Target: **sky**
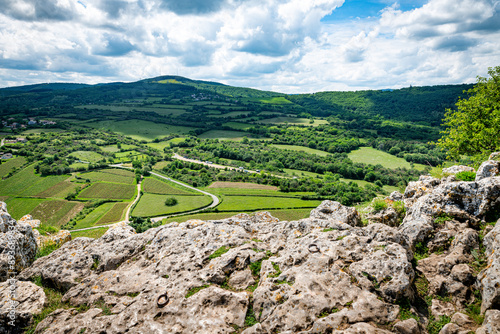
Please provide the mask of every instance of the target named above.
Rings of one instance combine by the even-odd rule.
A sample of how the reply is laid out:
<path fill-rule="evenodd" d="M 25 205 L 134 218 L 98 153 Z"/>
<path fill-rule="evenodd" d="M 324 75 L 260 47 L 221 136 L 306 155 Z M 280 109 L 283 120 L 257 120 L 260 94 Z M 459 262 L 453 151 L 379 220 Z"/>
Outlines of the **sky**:
<path fill-rule="evenodd" d="M 5 87 L 47 82 L 100 83 L 121 81 L 128 82 L 164 75 L 178 75 L 198 80 L 214 81 L 230 85 L 289 93 L 398 88 L 412 86 L 473 83 L 478 75 L 487 76 L 488 67 L 500 66 L 500 0 L 191 0 L 0 0 L 0 87 Z"/>

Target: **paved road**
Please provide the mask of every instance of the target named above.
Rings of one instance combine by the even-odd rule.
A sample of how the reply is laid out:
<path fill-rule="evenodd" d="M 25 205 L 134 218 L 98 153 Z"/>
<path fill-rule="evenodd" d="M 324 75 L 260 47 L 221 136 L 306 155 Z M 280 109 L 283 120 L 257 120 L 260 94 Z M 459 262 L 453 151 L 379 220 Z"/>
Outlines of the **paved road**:
<path fill-rule="evenodd" d="M 238 168 L 236 167 L 222 165 L 210 163 L 212 164 L 210 164 L 206 162 L 194 159 L 186 158 L 181 156 L 176 153 L 171 157 L 182 161 L 183 161 L 195 163 L 204 165 L 215 168 L 222 169 L 236 170 L 243 171 L 243 170 L 247 172 L 248 173 L 261 173 L 256 171 Z M 289 178 L 289 177 L 278 175 L 270 174 L 271 176 L 279 178 Z"/>
<path fill-rule="evenodd" d="M 160 221 L 166 218 L 196 213 L 211 208 L 216 207 L 220 202 L 219 198 L 212 194 L 202 190 L 196 188 L 162 175 L 154 172 L 150 172 L 151 174 L 182 186 L 204 194 L 210 196 L 212 199 L 212 203 L 205 207 L 197 209 L 192 211 L 151 218 L 151 221 L 154 222 Z M 123 222 L 129 222 L 129 217 L 130 211 L 133 205 L 139 200 L 140 196 L 140 188 L 141 182 L 138 185 L 138 195 L 134 201 L 129 207 L 126 214 L 126 218 Z M 103 225 L 80 229 L 70 230 L 70 232 L 82 231 L 100 228 L 109 227 L 117 223 L 112 223 L 114 224 Z M 119 165 L 109 165 L 112 167 L 134 170 L 130 167 L 126 167 L 118 164 Z"/>

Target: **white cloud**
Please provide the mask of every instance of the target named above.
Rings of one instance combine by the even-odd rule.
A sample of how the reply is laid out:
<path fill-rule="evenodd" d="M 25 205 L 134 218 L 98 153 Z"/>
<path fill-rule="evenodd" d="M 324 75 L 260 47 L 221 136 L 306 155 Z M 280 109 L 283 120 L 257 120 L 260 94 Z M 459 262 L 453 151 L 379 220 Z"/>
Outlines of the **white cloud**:
<path fill-rule="evenodd" d="M 100 82 L 137 80 L 158 75 L 175 74 L 238 85 L 285 92 L 306 92 L 341 89 L 345 90 L 472 82 L 478 74 L 485 74 L 488 66 L 497 66 L 500 59 L 500 37 L 499 2 L 484 0 L 431 0 L 422 7 L 406 12 L 402 11 L 390 1 L 380 17 L 348 23 L 322 24 L 321 19 L 343 4 L 343 0 L 222 0 L 209 3 L 205 0 L 191 0 L 182 4 L 172 0 L 82 0 L 78 2 L 63 0 L 48 0 L 46 8 L 41 8 L 39 0 L 6 1 L 0 2 L 0 87 L 44 81 Z"/>

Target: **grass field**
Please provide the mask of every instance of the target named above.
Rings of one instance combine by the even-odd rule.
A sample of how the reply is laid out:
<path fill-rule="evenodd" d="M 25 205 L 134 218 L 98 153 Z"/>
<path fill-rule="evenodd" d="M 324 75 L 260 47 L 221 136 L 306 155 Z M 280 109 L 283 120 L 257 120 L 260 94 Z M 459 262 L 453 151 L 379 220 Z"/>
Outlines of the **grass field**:
<path fill-rule="evenodd" d="M 83 231 L 71 232 L 71 236 L 73 240 L 74 239 L 80 237 L 87 237 L 97 239 L 101 237 L 109 228 L 110 227 L 106 227 L 102 228 L 99 228 L 88 230 Z"/>
<path fill-rule="evenodd" d="M 327 120 L 314 119 L 314 123 L 310 123 L 310 120 L 306 118 L 302 118 L 288 117 L 280 116 L 282 117 L 276 117 L 268 119 L 258 121 L 258 123 L 269 124 L 284 124 L 284 123 L 301 125 L 312 126 L 316 126 L 324 124 L 329 124 Z"/>
<path fill-rule="evenodd" d="M 31 212 L 41 203 L 47 200 L 44 199 L 23 198 L 9 198 L 5 201 L 7 205 L 7 209 L 9 213 L 14 219 L 18 220 L 23 216 Z"/>
<path fill-rule="evenodd" d="M 0 196 L 35 196 L 43 192 L 68 178 L 68 175 L 54 176 L 48 176 L 42 177 L 34 173 L 34 167 L 31 165 L 13 175 L 13 176 L 5 180 L 0 181 Z"/>
<path fill-rule="evenodd" d="M 258 196 L 275 197 L 298 198 L 305 195 L 315 195 L 311 192 L 292 192 L 286 193 L 275 190 L 269 189 L 260 189 L 238 188 L 210 188 L 210 186 L 201 189 L 213 194 L 217 195 L 242 196 Z"/>
<path fill-rule="evenodd" d="M 133 198 L 135 193 L 136 185 L 113 183 L 103 183 L 99 182 L 93 184 L 89 187 L 85 189 L 79 194 L 78 198 L 83 199 L 104 199 L 125 200 Z"/>
<path fill-rule="evenodd" d="M 141 198 L 139 202 L 132 212 L 132 216 L 151 217 L 189 211 L 209 205 L 212 201 L 211 197 L 207 196 L 171 196 L 145 193 Z M 175 197 L 179 203 L 174 206 L 166 206 L 164 203 L 167 197 Z"/>
<path fill-rule="evenodd" d="M 114 173 L 104 172 L 97 172 L 91 171 L 93 172 L 81 173 L 78 176 L 85 180 L 88 179 L 92 182 L 99 182 L 97 181 L 106 182 L 117 183 L 128 184 L 130 185 L 135 184 L 135 180 L 133 172 L 123 171 L 125 172 L 129 172 L 125 175 L 118 175 Z"/>
<path fill-rule="evenodd" d="M 51 200 L 47 201 L 43 201 L 30 213 L 34 219 L 39 219 L 44 223 L 48 225 L 56 226 L 60 226 L 66 223 L 78 213 L 84 207 L 83 203 L 75 202 L 71 202 L 60 200 Z"/>
<path fill-rule="evenodd" d="M 231 111 L 231 112 L 223 114 L 215 115 L 209 115 L 210 117 L 217 118 L 226 118 L 230 117 L 232 118 L 250 114 L 250 112 L 248 111 Z"/>
<path fill-rule="evenodd" d="M 305 208 L 313 208 L 318 206 L 321 202 L 316 200 L 312 201 L 307 201 L 296 198 L 270 197 L 248 196 L 230 196 L 222 195 L 223 202 L 217 207 L 219 211 L 233 211 L 244 212 L 260 210 L 275 209 Z"/>
<path fill-rule="evenodd" d="M 253 183 L 239 182 L 228 182 L 216 181 L 211 184 L 207 187 L 208 189 L 213 188 L 228 188 L 249 189 L 270 190 L 277 191 L 278 187 L 267 185 Z"/>
<path fill-rule="evenodd" d="M 394 169 L 399 167 L 408 169 L 412 167 L 409 162 L 402 158 L 397 157 L 388 153 L 375 149 L 371 147 L 361 147 L 360 149 L 353 151 L 348 154 L 348 157 L 354 162 L 376 165 L 379 164 L 384 167 Z M 415 164 L 415 168 L 422 170 L 425 166 L 423 165 Z"/>
<path fill-rule="evenodd" d="M 69 156 L 72 156 L 80 160 L 92 163 L 94 163 L 103 159 L 104 159 L 104 156 L 92 151 L 76 151 L 71 153 Z"/>
<path fill-rule="evenodd" d="M 115 203 L 104 203 L 96 208 L 92 211 L 84 218 L 81 220 L 77 221 L 76 225 L 75 225 L 74 229 L 78 229 L 90 227 L 95 226 L 97 221 L 98 221 L 113 207 Z"/>
<path fill-rule="evenodd" d="M 97 225 L 101 225 L 113 223 L 118 222 L 123 220 L 125 213 L 126 208 L 128 207 L 129 203 L 115 203 L 111 209 L 103 216 L 99 220 L 96 224 Z"/>
<path fill-rule="evenodd" d="M 293 104 L 292 102 L 281 96 L 282 97 L 274 97 L 266 99 L 262 99 L 258 100 L 259 102 L 267 104 Z"/>
<path fill-rule="evenodd" d="M 157 170 L 161 170 L 170 163 L 167 161 L 160 161 L 156 163 L 153 167 L 153 169 Z"/>
<path fill-rule="evenodd" d="M 26 163 L 26 159 L 23 157 L 16 157 L 18 158 L 14 158 L 7 161 L 6 162 L 2 161 L 2 163 L 0 166 L 0 178 L 1 178 L 7 175 L 12 169 L 20 167 Z"/>
<path fill-rule="evenodd" d="M 210 130 L 198 136 L 200 138 L 207 139 L 211 139 L 230 140 L 241 139 L 245 136 L 249 137 L 249 134 L 244 132 L 237 131 L 215 130 Z"/>
<path fill-rule="evenodd" d="M 188 190 L 188 188 L 183 187 L 181 188 L 176 186 L 172 183 L 163 182 L 156 178 L 152 177 L 148 177 L 143 180 L 142 186 L 145 193 L 149 193 L 165 195 L 182 195 L 201 196 L 202 194 L 198 192 Z"/>
<path fill-rule="evenodd" d="M 108 152 L 115 153 L 120 151 L 120 148 L 117 147 L 117 145 L 110 145 L 106 146 L 102 146 L 101 148 L 104 152 Z M 133 145 L 125 144 L 121 144 L 121 149 L 126 150 L 131 150 L 137 148 L 137 146 Z"/>
<path fill-rule="evenodd" d="M 63 198 L 65 197 L 79 187 L 79 185 L 65 180 L 58 183 L 44 191 L 41 192 L 37 194 L 38 197 L 49 198 L 53 197 L 58 198 Z"/>
<path fill-rule="evenodd" d="M 105 129 L 139 140 L 145 140 L 149 141 L 153 139 L 171 134 L 185 134 L 194 129 L 195 128 L 180 126 L 176 126 L 140 120 L 115 121 L 111 120 L 109 121 L 102 121 L 87 123 L 87 126 L 99 129 Z"/>
<path fill-rule="evenodd" d="M 330 153 L 323 151 L 314 149 L 302 146 L 290 145 L 284 145 L 272 144 L 271 146 L 275 147 L 279 149 L 285 150 L 300 151 L 321 156 L 326 156 Z"/>
<path fill-rule="evenodd" d="M 313 177 L 322 176 L 322 175 L 317 173 L 305 171 L 298 170 L 292 169 L 283 169 L 285 173 L 291 176 L 304 177 Z"/>
<path fill-rule="evenodd" d="M 236 130 L 241 130 L 245 131 L 250 128 L 254 126 L 254 125 L 246 123 L 232 122 L 228 122 L 223 124 L 223 126 L 225 126 L 230 127 Z"/>

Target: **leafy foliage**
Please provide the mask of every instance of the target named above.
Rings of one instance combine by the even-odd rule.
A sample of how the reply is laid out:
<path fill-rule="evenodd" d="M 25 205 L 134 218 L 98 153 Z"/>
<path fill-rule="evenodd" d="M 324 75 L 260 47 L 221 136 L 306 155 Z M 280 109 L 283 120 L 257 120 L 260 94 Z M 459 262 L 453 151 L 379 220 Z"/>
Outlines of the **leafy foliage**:
<path fill-rule="evenodd" d="M 165 201 L 165 205 L 168 206 L 174 206 L 178 204 L 178 200 L 174 197 L 168 197 Z"/>
<path fill-rule="evenodd" d="M 456 104 L 457 110 L 447 109 L 443 125 L 446 129 L 441 132 L 442 138 L 438 140 L 438 145 L 443 149 L 447 151 L 448 157 L 454 159 L 459 159 L 461 155 L 477 156 L 478 159 L 487 156 L 491 153 L 500 149 L 500 120 L 500 66 L 489 68 L 488 74 L 491 78 L 477 77 L 477 84 L 471 89 L 467 91 L 469 99 L 460 99 Z"/>
<path fill-rule="evenodd" d="M 153 223 L 150 218 L 145 219 L 141 217 L 133 217 L 132 220 L 129 225 L 133 227 L 136 231 L 137 233 L 141 233 L 151 228 L 157 227 L 161 225 L 161 221 L 158 221 Z"/>
<path fill-rule="evenodd" d="M 463 171 L 456 174 L 455 173 L 455 177 L 459 180 L 464 181 L 474 181 L 476 176 L 476 173 L 471 171 Z"/>
<path fill-rule="evenodd" d="M 209 260 L 220 257 L 221 256 L 226 253 L 230 250 L 230 247 L 227 247 L 223 246 L 219 248 L 213 253 L 208 257 Z"/>

